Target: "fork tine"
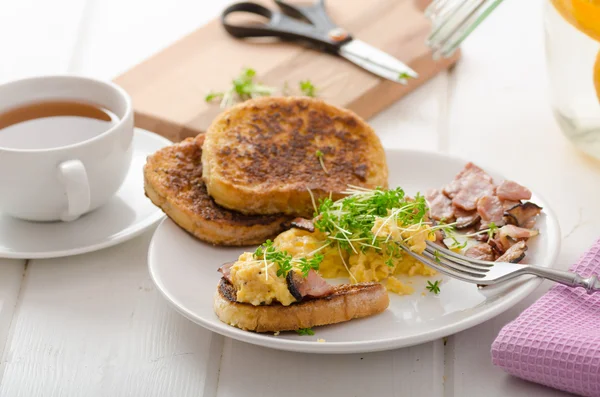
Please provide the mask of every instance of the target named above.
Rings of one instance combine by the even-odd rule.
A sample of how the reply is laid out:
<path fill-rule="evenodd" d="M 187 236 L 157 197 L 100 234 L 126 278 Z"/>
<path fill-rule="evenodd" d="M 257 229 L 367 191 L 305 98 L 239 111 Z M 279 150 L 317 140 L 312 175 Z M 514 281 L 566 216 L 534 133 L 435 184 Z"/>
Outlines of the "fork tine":
<path fill-rule="evenodd" d="M 489 271 L 492 267 L 485 265 L 485 266 L 470 262 L 469 259 L 464 258 L 459 258 L 455 256 L 451 256 L 444 253 L 439 250 L 435 249 L 430 246 L 426 246 L 425 252 L 434 256 L 435 257 L 436 255 L 441 258 L 443 258 L 453 263 L 457 263 L 464 267 L 477 272 L 482 272 L 484 273 Z"/>
<path fill-rule="evenodd" d="M 466 266 L 445 258 L 440 255 L 436 256 L 428 252 L 423 252 L 423 256 L 439 264 L 458 272 L 462 272 L 476 278 L 483 278 L 489 270 L 481 270 Z"/>
<path fill-rule="evenodd" d="M 442 264 L 428 259 L 412 251 L 407 247 L 402 244 L 398 244 L 405 252 L 415 259 L 423 263 L 428 266 L 437 270 L 440 272 L 461 280 L 472 283 L 479 283 L 481 279 L 474 277 L 468 275 L 468 274 L 454 270 L 454 269 L 447 267 Z"/>
<path fill-rule="evenodd" d="M 472 258 L 468 258 L 463 255 L 458 254 L 450 250 L 436 244 L 432 242 L 428 241 L 427 244 L 427 248 L 431 250 L 437 250 L 446 255 L 458 260 L 466 260 L 472 264 L 480 265 L 488 268 L 498 264 L 494 262 L 481 260 Z"/>

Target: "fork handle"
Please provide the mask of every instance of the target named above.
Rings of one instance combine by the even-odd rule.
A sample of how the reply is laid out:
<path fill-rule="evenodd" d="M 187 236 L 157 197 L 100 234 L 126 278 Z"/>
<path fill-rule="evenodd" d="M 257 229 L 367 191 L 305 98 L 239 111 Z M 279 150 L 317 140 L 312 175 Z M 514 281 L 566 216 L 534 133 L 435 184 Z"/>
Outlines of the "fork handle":
<path fill-rule="evenodd" d="M 529 266 L 528 273 L 536 275 L 559 283 L 571 287 L 584 287 L 589 295 L 590 294 L 600 290 L 600 281 L 596 275 L 593 275 L 589 277 L 583 277 L 576 273 L 554 269 L 547 268 L 531 265 L 533 266 Z"/>

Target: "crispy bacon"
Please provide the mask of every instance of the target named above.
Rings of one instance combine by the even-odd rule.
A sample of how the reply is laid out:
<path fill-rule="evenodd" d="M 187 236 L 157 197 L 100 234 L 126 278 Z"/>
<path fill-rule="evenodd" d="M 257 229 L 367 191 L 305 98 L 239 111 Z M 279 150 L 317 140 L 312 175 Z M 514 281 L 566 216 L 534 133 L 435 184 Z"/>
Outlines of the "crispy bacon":
<path fill-rule="evenodd" d="M 529 200 L 532 195 L 531 191 L 525 187 L 513 181 L 508 181 L 504 180 L 496 189 L 496 193 L 500 199 L 505 200 L 519 201 L 520 200 Z"/>
<path fill-rule="evenodd" d="M 428 191 L 425 197 L 429 205 L 429 213 L 430 217 L 438 221 L 443 220 L 450 222 L 454 217 L 454 209 L 452 205 L 452 200 L 445 196 L 439 189 L 433 189 Z"/>
<path fill-rule="evenodd" d="M 436 243 L 446 248 L 448 248 L 444 242 L 445 237 L 443 231 L 439 229 L 438 229 L 434 231 L 435 239 L 435 243 Z"/>
<path fill-rule="evenodd" d="M 461 188 L 452 201 L 454 205 L 468 211 L 476 209 L 478 201 L 481 197 L 494 194 L 494 186 L 491 181 L 490 181 L 482 175 L 477 173 L 473 173 L 463 179 Z"/>
<path fill-rule="evenodd" d="M 504 209 L 501 200 L 496 196 L 484 196 L 478 201 L 477 206 L 477 213 L 481 216 L 482 220 L 488 223 L 493 222 L 498 226 L 502 226 L 503 222 Z"/>
<path fill-rule="evenodd" d="M 505 251 L 505 249 L 500 242 L 498 237 L 496 237 L 492 239 L 489 239 L 487 243 L 488 243 L 496 256 L 501 256 Z"/>
<path fill-rule="evenodd" d="M 498 236 L 500 242 L 502 246 L 505 251 L 509 248 L 517 241 L 521 240 L 525 240 L 535 236 L 539 234 L 538 230 L 527 229 L 512 225 L 505 225 L 499 229 Z"/>
<path fill-rule="evenodd" d="M 234 262 L 227 262 L 229 263 L 225 263 L 220 267 L 219 267 L 218 271 L 221 272 L 224 278 L 231 282 L 230 275 L 230 271 L 231 267 L 236 263 Z"/>
<path fill-rule="evenodd" d="M 537 218 L 541 212 L 542 208 L 535 204 L 531 202 L 527 202 L 514 206 L 505 212 L 504 215 L 506 222 L 521 227 L 528 229 L 532 228 L 535 224 Z"/>
<path fill-rule="evenodd" d="M 530 200 L 532 194 L 527 188 L 513 181 L 504 180 L 499 185 L 495 185 L 492 177 L 482 169 L 470 162 L 440 191 L 436 189 L 429 191 L 426 197 L 430 207 L 430 215 L 432 219 L 450 219 L 450 213 L 455 218 L 454 227 L 478 242 L 468 248 L 464 253 L 469 257 L 493 261 L 496 257 L 503 261 L 518 262 L 525 257 L 526 241 L 540 233 L 533 228 L 542 208 L 525 200 Z M 436 232 L 436 242 L 440 243 L 440 235 Z M 493 222 L 499 229 L 490 227 Z"/>
<path fill-rule="evenodd" d="M 479 222 L 480 218 L 479 214 L 475 211 L 466 211 L 460 208 L 455 208 L 454 211 L 456 218 L 456 229 L 463 229 L 468 228 L 475 225 Z"/>
<path fill-rule="evenodd" d="M 495 256 L 491 246 L 485 243 L 479 243 L 479 244 L 472 246 L 465 251 L 465 256 L 481 260 L 494 261 Z"/>
<path fill-rule="evenodd" d="M 458 193 L 461 190 L 464 180 L 471 175 L 478 175 L 483 178 L 487 180 L 491 183 L 492 179 L 485 171 L 471 162 L 470 162 L 465 165 L 465 167 L 455 176 L 454 180 L 443 188 L 443 193 L 450 198 L 454 198 Z"/>
<path fill-rule="evenodd" d="M 311 269 L 308 273 L 307 277 L 303 277 L 302 275 L 294 271 L 289 271 L 286 278 L 289 291 L 296 300 L 299 301 L 306 297 L 310 297 L 317 298 L 327 296 L 333 293 L 334 289 L 332 285 L 328 284 L 317 272 Z"/>
<path fill-rule="evenodd" d="M 526 256 L 525 252 L 528 247 L 524 241 L 519 241 L 513 245 L 508 249 L 507 249 L 505 253 L 496 259 L 497 262 L 503 262 L 518 263 Z"/>
<path fill-rule="evenodd" d="M 292 227 L 307 231 L 312 233 L 315 230 L 313 221 L 309 219 L 306 219 L 301 217 L 297 217 L 291 221 L 291 227 Z"/>
<path fill-rule="evenodd" d="M 517 205 L 521 204 L 521 202 L 520 201 L 506 200 L 502 200 L 503 207 L 505 211 L 510 209 Z"/>

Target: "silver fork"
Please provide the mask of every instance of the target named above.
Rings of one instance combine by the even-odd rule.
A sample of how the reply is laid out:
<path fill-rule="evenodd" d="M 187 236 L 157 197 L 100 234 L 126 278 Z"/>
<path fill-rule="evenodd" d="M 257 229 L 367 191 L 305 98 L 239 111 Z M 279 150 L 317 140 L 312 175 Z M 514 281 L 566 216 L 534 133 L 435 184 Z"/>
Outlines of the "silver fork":
<path fill-rule="evenodd" d="M 433 58 L 447 57 L 451 56 L 461 43 L 503 0 L 433 0 L 431 4 L 425 9 L 425 15 L 432 21 L 432 30 L 430 35 L 427 40 L 427 44 L 433 51 Z"/>
<path fill-rule="evenodd" d="M 417 254 L 404 244 L 398 244 L 402 249 L 418 261 L 447 275 L 468 282 L 483 286 L 498 284 L 523 275 L 534 275 L 560 283 L 570 287 L 584 287 L 589 294 L 600 290 L 600 282 L 596 275 L 585 278 L 575 273 L 542 267 L 537 265 L 519 264 L 504 262 L 493 262 L 474 259 L 458 254 L 428 241 L 424 254 Z"/>

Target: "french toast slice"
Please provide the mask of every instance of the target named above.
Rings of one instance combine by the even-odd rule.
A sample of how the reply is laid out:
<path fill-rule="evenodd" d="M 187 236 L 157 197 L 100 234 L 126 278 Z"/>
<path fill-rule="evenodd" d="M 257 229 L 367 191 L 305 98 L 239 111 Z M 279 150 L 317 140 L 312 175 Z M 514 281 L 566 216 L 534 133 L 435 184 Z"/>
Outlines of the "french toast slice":
<path fill-rule="evenodd" d="M 347 284 L 335 286 L 332 294 L 320 298 L 306 299 L 288 306 L 284 306 L 278 303 L 274 304 L 257 306 L 236 301 L 236 289 L 224 276 L 218 285 L 214 299 L 214 310 L 221 321 L 244 330 L 259 332 L 268 332 L 289 331 L 325 325 L 334 324 L 373 315 L 383 311 L 389 306 L 389 298 L 384 286 L 378 283 Z"/>
<path fill-rule="evenodd" d="M 144 185 L 146 196 L 179 226 L 201 240 L 217 245 L 240 246 L 258 244 L 286 229 L 285 223 L 291 218 L 279 214 L 269 215 L 246 215 L 220 207 L 209 196 L 201 176 L 202 172 L 201 160 L 203 135 L 193 138 L 189 138 L 179 143 L 163 148 L 147 158 L 144 168 Z"/>
<path fill-rule="evenodd" d="M 264 97 L 246 101 L 225 111 L 215 119 L 207 131 L 202 153 L 203 176 L 208 192 L 220 206 L 250 214 L 269 214 L 282 213 L 298 216 L 311 217 L 314 211 L 312 194 L 316 203 L 321 198 L 331 196 L 334 200 L 343 197 L 342 193 L 351 185 L 369 188 L 387 188 L 388 170 L 384 150 L 379 139 L 371 127 L 353 112 L 333 106 L 321 100 L 307 97 Z"/>

